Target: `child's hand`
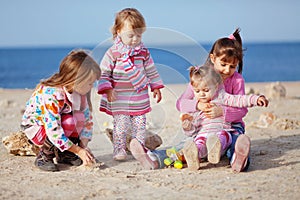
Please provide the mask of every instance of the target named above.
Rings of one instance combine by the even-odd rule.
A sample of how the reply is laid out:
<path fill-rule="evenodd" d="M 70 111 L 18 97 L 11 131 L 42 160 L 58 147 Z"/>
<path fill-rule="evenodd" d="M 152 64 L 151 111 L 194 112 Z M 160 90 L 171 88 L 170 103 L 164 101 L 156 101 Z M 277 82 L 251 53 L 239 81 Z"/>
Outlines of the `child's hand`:
<path fill-rule="evenodd" d="M 68 149 L 68 150 L 74 153 L 79 156 L 82 161 L 83 161 L 83 165 L 88 165 L 92 163 L 95 163 L 95 159 L 93 154 L 91 153 L 90 149 L 86 147 L 87 148 L 83 148 L 74 144 Z"/>
<path fill-rule="evenodd" d="M 209 103 L 203 103 L 198 101 L 197 105 L 197 109 L 203 111 L 211 106 L 210 105 Z"/>
<path fill-rule="evenodd" d="M 80 157 L 83 162 L 83 165 L 88 165 L 92 163 L 95 163 L 95 158 L 94 156 L 89 148 L 81 148 L 78 153 L 77 155 Z"/>
<path fill-rule="evenodd" d="M 153 92 L 153 98 L 156 98 L 157 96 L 157 103 L 159 103 L 161 101 L 162 97 L 160 90 L 161 89 L 154 89 Z"/>
<path fill-rule="evenodd" d="M 193 116 L 192 116 L 189 114 L 181 114 L 180 117 L 181 122 L 182 121 L 187 120 L 192 121 L 193 120 Z"/>
<path fill-rule="evenodd" d="M 192 128 L 192 122 L 186 119 L 187 120 L 183 120 L 182 122 L 182 126 L 183 130 L 188 131 L 190 131 Z"/>
<path fill-rule="evenodd" d="M 267 107 L 269 102 L 264 95 L 263 95 L 259 97 L 257 101 L 257 105 L 260 106 L 262 106 Z"/>
<path fill-rule="evenodd" d="M 182 114 L 181 113 L 180 118 L 182 122 L 182 128 L 186 131 L 188 131 L 192 129 L 192 123 L 193 117 L 191 115 L 187 114 Z"/>
<path fill-rule="evenodd" d="M 112 89 L 110 89 L 106 91 L 107 96 L 107 100 L 110 102 L 112 102 L 116 100 L 116 94 L 114 90 Z"/>
<path fill-rule="evenodd" d="M 217 117 L 219 117 L 223 115 L 223 111 L 222 107 L 212 103 L 203 110 L 201 111 L 203 111 L 205 116 L 208 118 L 213 119 Z"/>

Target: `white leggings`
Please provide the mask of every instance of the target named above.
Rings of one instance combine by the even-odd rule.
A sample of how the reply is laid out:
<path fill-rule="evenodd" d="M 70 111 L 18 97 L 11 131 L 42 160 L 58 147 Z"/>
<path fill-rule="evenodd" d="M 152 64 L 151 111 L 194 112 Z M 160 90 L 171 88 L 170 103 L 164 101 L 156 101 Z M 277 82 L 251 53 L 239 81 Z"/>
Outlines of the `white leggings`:
<path fill-rule="evenodd" d="M 144 115 L 132 116 L 130 115 L 118 114 L 113 116 L 114 120 L 113 121 L 114 128 L 113 126 L 113 136 L 114 152 L 116 152 L 116 150 L 123 149 L 125 150 L 126 146 L 126 137 L 131 131 L 132 138 L 136 138 L 140 143 L 144 145 L 146 126 L 146 116 Z"/>

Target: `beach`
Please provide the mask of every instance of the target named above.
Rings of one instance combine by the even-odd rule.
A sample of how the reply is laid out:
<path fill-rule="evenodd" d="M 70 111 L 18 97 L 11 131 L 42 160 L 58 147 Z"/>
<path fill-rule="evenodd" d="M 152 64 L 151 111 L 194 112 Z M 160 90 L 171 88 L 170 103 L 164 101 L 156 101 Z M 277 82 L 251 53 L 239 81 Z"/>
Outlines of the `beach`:
<path fill-rule="evenodd" d="M 112 161 L 112 146 L 105 132 L 105 128 L 112 128 L 112 118 L 98 111 L 99 102 L 101 97 L 93 90 L 92 97 L 93 102 L 94 132 L 93 139 L 89 145 L 99 163 L 90 167 L 71 167 L 64 165 L 59 166 L 60 172 L 44 172 L 34 166 L 35 156 L 17 156 L 10 154 L 1 142 L 0 149 L 0 199 L 79 199 L 83 200 L 94 199 L 205 199 L 263 199 L 267 200 L 282 199 L 300 199 L 300 151 L 299 147 L 300 141 L 300 82 L 280 82 L 286 90 L 283 97 L 270 92 L 270 87 L 277 83 L 246 83 L 246 91 L 263 94 L 270 100 L 269 107 L 258 107 L 248 108 L 249 112 L 244 119 L 246 126 L 246 134 L 251 138 L 251 163 L 249 172 L 233 173 L 226 157 L 222 158 L 220 163 L 215 165 L 205 162 L 201 162 L 199 171 L 191 171 L 186 168 L 180 169 L 170 168 L 155 170 L 143 170 L 140 164 L 130 155 L 127 161 L 123 162 Z M 183 135 L 179 118 L 179 113 L 175 107 L 176 100 L 184 90 L 186 86 L 182 84 L 169 84 L 162 91 L 163 99 L 158 105 L 152 97 L 151 104 L 153 109 L 151 113 L 147 115 L 147 129 L 161 136 L 163 143 L 161 148 L 177 143 L 182 139 Z M 20 130 L 19 126 L 26 102 L 32 93 L 32 89 L 0 89 L 0 139 Z"/>

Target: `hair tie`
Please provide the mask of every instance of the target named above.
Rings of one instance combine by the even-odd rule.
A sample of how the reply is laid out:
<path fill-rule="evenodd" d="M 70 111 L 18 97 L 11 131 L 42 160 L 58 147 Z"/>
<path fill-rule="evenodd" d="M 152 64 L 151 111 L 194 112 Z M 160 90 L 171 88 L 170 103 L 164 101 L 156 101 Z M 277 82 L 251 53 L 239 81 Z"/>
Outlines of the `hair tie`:
<path fill-rule="evenodd" d="M 235 36 L 232 34 L 231 34 L 227 37 L 232 40 L 236 40 Z"/>
<path fill-rule="evenodd" d="M 194 73 L 200 72 L 199 71 L 200 66 L 196 65 L 198 66 L 194 66 L 193 74 Z"/>

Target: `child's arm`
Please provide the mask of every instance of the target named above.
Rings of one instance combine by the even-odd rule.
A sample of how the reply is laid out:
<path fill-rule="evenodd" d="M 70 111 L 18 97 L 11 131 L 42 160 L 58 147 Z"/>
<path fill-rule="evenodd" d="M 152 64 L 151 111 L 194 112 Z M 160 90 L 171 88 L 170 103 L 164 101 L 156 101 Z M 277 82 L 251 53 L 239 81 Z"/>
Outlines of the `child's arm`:
<path fill-rule="evenodd" d="M 145 54 L 144 67 L 146 74 L 147 77 L 150 81 L 150 87 L 152 92 L 154 92 L 154 89 L 159 89 L 164 88 L 163 82 L 160 77 L 158 72 L 154 64 L 154 62 L 152 58 L 148 49 L 143 50 L 145 51 Z"/>
<path fill-rule="evenodd" d="M 112 90 L 113 88 L 112 82 L 113 77 L 112 76 L 113 70 L 115 66 L 114 56 L 110 48 L 105 54 L 100 64 L 101 72 L 101 77 L 99 81 L 98 82 L 98 94 L 107 94 L 108 92 L 108 90 Z"/>
<path fill-rule="evenodd" d="M 40 115 L 40 119 L 44 125 L 46 134 L 50 141 L 61 151 L 68 150 L 73 144 L 71 140 L 69 140 L 68 136 L 67 138 L 62 127 L 61 120 L 61 113 L 64 106 L 65 96 L 65 94 L 63 90 L 58 88 L 49 87 L 45 87 L 38 92 L 42 94 L 41 95 L 39 99 L 41 110 L 38 114 Z"/>
<path fill-rule="evenodd" d="M 88 142 L 91 141 L 92 138 L 93 128 L 92 116 L 88 107 L 88 105 L 83 112 L 84 114 L 84 126 L 80 133 L 79 132 L 80 145 L 82 148 L 86 148 L 88 146 Z"/>
<path fill-rule="evenodd" d="M 243 108 L 237 107 L 233 107 L 222 105 L 222 106 L 211 103 L 211 107 L 202 111 L 204 112 L 206 117 L 210 118 L 214 118 L 219 117 L 223 115 L 225 117 L 225 121 L 228 122 L 241 122 L 243 117 L 247 114 L 248 110 L 246 107 L 241 107 Z M 245 89 L 243 77 L 239 74 L 235 73 L 232 78 L 228 81 L 227 89 L 230 94 L 239 95 L 245 95 Z"/>
<path fill-rule="evenodd" d="M 184 92 L 178 99 L 176 103 L 176 106 L 177 110 L 184 113 L 193 112 L 197 111 L 197 107 L 198 101 L 194 98 L 194 94 L 193 89 L 190 83 L 189 82 L 188 86 Z"/>
<path fill-rule="evenodd" d="M 87 160 L 85 161 L 87 162 L 82 164 L 86 164 L 90 162 L 94 162 L 94 156 L 91 151 L 88 147 L 88 143 L 92 140 L 93 125 L 91 112 L 90 112 L 88 104 L 86 104 L 86 106 L 84 110 L 84 119 L 85 117 L 84 123 L 84 127 L 80 133 L 79 134 L 80 141 L 79 146 L 79 147 L 83 148 L 81 149 L 74 147 L 73 146 L 75 152 L 72 153 L 78 154 L 78 156 L 83 160 Z M 85 151 L 81 150 L 84 149 Z"/>
<path fill-rule="evenodd" d="M 251 95 L 233 95 L 229 94 L 224 91 L 221 91 L 219 94 L 218 99 L 221 104 L 232 107 L 237 107 L 242 108 L 246 107 L 259 106 L 265 106 L 265 108 L 268 104 L 268 100 L 262 95 L 263 96 Z"/>
<path fill-rule="evenodd" d="M 243 78 L 240 74 L 236 72 L 234 74 L 232 78 L 230 78 L 229 83 L 227 81 L 227 87 L 225 84 L 225 88 L 229 88 L 224 90 L 230 94 L 237 95 L 245 95 L 245 83 Z M 234 122 L 241 121 L 243 117 L 245 117 L 248 112 L 248 109 L 246 108 L 242 108 L 226 106 L 222 106 L 224 117 L 225 115 L 225 121 L 228 122 Z"/>

